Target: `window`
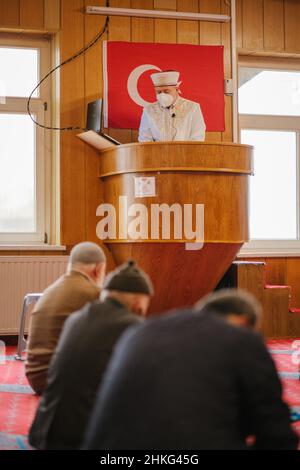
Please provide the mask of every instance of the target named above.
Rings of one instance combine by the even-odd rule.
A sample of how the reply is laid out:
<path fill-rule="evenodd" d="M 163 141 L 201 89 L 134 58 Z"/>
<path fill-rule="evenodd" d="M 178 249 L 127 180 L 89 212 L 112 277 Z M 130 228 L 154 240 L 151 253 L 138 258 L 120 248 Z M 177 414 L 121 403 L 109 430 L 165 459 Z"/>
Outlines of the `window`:
<path fill-rule="evenodd" d="M 293 63 L 291 70 L 283 63 L 268 64 L 251 62 L 241 64 L 239 71 L 239 100 L 240 142 L 254 146 L 254 175 L 249 178 L 249 223 L 250 241 L 244 245 L 240 255 L 262 254 L 267 255 L 295 254 L 300 253 L 300 241 L 299 224 L 300 216 L 299 193 L 299 176 L 300 110 L 300 64 Z"/>
<path fill-rule="evenodd" d="M 39 74 L 39 49 L 32 49 L 21 47 L 10 47 L 1 45 L 0 50 L 1 72 L 1 80 L 2 90 L 1 95 L 4 97 L 27 97 L 33 89 L 33 85 L 37 85 Z M 32 97 L 38 98 L 38 90 L 37 89 Z M 19 71 L 22 70 L 22 79 L 21 81 Z"/>
<path fill-rule="evenodd" d="M 296 173 L 297 168 L 296 149 L 296 132 L 291 132 L 268 130 L 242 130 L 241 135 L 241 139 L 243 143 L 248 143 L 254 146 L 255 150 L 255 176 L 250 178 L 250 238 L 258 240 L 277 240 L 284 239 L 297 240 L 297 222 L 296 189 L 297 184 Z M 284 165 L 282 161 L 284 158 Z"/>
<path fill-rule="evenodd" d="M 36 126 L 27 114 L 27 99 L 31 92 L 50 67 L 50 54 L 49 41 L 45 39 L 29 39 L 25 36 L 20 35 L 16 37 L 0 36 L 0 139 L 1 143 L 0 164 L 0 245 L 15 244 L 43 244 L 45 240 L 45 234 L 48 230 L 49 208 L 46 204 L 50 184 L 48 180 L 50 171 L 46 171 L 50 164 L 51 153 L 50 149 L 51 143 L 50 138 L 42 128 Z M 50 96 L 49 85 L 45 84 L 37 90 L 32 97 L 30 109 L 34 118 L 41 124 L 48 124 L 50 117 Z"/>
<path fill-rule="evenodd" d="M 241 67 L 240 72 L 239 95 L 239 112 L 243 114 L 264 115 L 300 116 L 300 71 L 272 70 L 266 70 L 255 68 Z"/>

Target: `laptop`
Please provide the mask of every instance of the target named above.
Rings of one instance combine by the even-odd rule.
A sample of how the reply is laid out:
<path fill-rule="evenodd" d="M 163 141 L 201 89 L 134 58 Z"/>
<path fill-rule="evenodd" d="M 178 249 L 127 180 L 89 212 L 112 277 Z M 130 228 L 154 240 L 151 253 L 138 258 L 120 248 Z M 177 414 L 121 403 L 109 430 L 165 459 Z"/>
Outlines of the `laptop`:
<path fill-rule="evenodd" d="M 87 109 L 86 130 L 91 130 L 95 132 L 105 139 L 109 141 L 115 145 L 120 145 L 121 143 L 115 139 L 108 135 L 103 133 L 101 130 L 102 126 L 102 119 L 103 99 L 98 99 L 94 101 L 89 103 L 88 104 Z"/>

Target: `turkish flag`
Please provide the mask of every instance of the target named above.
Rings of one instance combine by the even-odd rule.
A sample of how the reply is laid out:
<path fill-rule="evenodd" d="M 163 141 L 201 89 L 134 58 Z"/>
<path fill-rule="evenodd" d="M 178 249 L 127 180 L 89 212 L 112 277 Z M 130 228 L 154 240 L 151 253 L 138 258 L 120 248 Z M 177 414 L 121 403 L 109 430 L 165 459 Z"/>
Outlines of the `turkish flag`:
<path fill-rule="evenodd" d="M 223 62 L 223 46 L 208 46 L 177 44 L 136 43 L 113 41 L 108 41 L 103 44 L 104 86 L 105 90 L 104 111 L 104 127 L 138 129 L 140 122 L 143 106 L 157 101 L 150 75 L 156 71 L 167 70 L 178 70 L 180 74 L 182 97 L 199 103 L 205 120 L 207 131 L 224 131 L 225 127 L 224 114 L 224 85 Z"/>

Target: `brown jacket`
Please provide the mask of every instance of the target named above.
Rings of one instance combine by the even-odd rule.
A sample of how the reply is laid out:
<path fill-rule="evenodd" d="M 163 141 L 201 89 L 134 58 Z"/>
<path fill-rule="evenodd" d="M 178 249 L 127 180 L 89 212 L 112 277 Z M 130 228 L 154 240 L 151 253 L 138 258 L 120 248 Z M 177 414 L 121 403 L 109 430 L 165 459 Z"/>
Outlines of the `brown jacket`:
<path fill-rule="evenodd" d="M 78 271 L 73 270 L 62 276 L 44 291 L 43 295 L 37 303 L 31 315 L 27 351 L 27 359 L 25 365 L 26 375 L 31 377 L 35 374 L 46 376 L 51 359 L 58 342 L 65 320 L 74 312 L 80 309 L 87 303 L 98 299 L 101 290 L 84 274 Z"/>

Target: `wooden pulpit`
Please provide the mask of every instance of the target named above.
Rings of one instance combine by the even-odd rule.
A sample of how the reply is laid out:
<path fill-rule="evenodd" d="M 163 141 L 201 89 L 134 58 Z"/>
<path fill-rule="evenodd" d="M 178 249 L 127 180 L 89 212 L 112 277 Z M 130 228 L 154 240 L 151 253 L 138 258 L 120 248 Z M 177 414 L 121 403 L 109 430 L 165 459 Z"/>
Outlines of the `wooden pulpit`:
<path fill-rule="evenodd" d="M 115 234 L 104 240 L 118 266 L 130 258 L 135 260 L 151 277 L 155 290 L 149 313 L 159 313 L 174 308 L 191 305 L 214 289 L 233 261 L 244 242 L 248 241 L 248 181 L 253 172 L 253 147 L 246 145 L 230 143 L 180 142 L 159 142 L 135 143 L 116 146 L 105 140 L 93 131 L 89 131 L 77 136 L 99 150 L 99 175 L 103 187 L 104 203 L 115 211 Z M 178 213 L 172 212 L 174 205 L 182 209 L 181 222 L 185 222 L 185 208 L 190 207 L 193 211 L 200 204 L 203 208 L 203 230 L 201 242 L 193 243 L 184 230 L 175 234 L 175 220 L 178 226 Z M 128 223 L 139 209 L 146 213 L 147 227 L 140 231 L 143 236 L 132 236 Z M 173 229 L 166 238 L 163 215 L 154 223 L 152 216 L 152 207 L 169 209 L 169 220 L 174 222 Z M 153 223 L 157 227 L 154 236 L 152 232 Z M 126 204 L 120 204 L 126 198 Z"/>
<path fill-rule="evenodd" d="M 129 216 L 118 210 L 121 196 L 127 196 L 127 205 L 141 204 L 148 209 L 149 219 L 148 236 L 138 239 L 133 239 L 128 235 L 105 241 L 117 265 L 132 257 L 151 277 L 155 290 L 155 296 L 152 301 L 150 313 L 159 313 L 175 307 L 190 305 L 213 290 L 236 256 L 242 246 L 248 239 L 248 180 L 253 171 L 253 150 L 251 146 L 229 143 L 175 142 L 156 142 L 154 143 L 134 143 L 112 147 L 100 152 L 99 163 L 99 176 L 103 182 L 105 203 L 110 204 L 116 208 L 117 227 L 125 223 L 122 219 Z M 180 239 L 172 237 L 166 240 L 160 232 L 159 238 L 154 239 L 150 236 L 151 208 L 153 204 L 172 206 L 173 204 L 194 207 L 198 204 L 204 205 L 204 241 L 202 249 L 187 249 L 191 242 L 183 233 Z M 139 193 L 138 184 L 149 183 L 149 192 L 146 185 Z"/>

